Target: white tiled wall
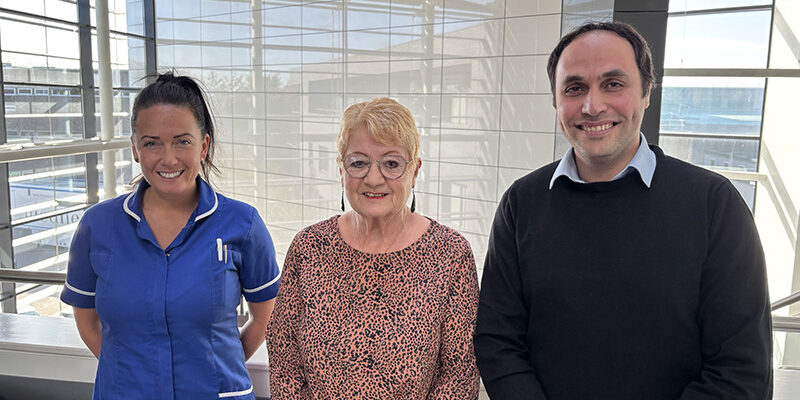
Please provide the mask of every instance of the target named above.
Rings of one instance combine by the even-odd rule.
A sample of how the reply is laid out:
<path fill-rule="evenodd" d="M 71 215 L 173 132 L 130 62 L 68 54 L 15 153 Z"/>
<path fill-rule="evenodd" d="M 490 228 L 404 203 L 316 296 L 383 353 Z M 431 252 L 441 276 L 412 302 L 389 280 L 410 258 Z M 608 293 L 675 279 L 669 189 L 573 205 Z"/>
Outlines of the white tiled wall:
<path fill-rule="evenodd" d="M 201 79 L 210 90 L 220 129 L 219 143 L 223 176 L 216 181 L 221 190 L 255 205 L 266 219 L 281 259 L 294 234 L 302 227 L 338 213 L 341 191 L 334 144 L 341 112 L 351 103 L 389 95 L 410 108 L 420 129 L 423 166 L 416 185 L 417 210 L 461 231 L 471 241 L 480 270 L 497 201 L 514 179 L 559 157 L 555 118 L 546 71 L 547 56 L 561 35 L 562 0 L 422 0 L 417 3 L 366 0 L 332 1 L 302 1 L 297 0 L 238 2 L 223 0 L 161 0 L 156 3 L 159 70 L 173 68 Z"/>

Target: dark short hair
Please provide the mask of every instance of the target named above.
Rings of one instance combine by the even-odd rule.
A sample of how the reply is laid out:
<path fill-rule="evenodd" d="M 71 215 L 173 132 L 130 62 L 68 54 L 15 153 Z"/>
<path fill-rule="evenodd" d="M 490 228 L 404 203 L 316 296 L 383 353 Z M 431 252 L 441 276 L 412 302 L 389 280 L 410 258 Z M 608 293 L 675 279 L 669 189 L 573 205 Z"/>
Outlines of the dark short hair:
<path fill-rule="evenodd" d="M 209 182 L 210 173 L 220 174 L 219 170 L 213 163 L 215 143 L 215 130 L 213 117 L 209 108 L 206 94 L 197 81 L 189 76 L 176 76 L 172 71 L 157 75 L 156 81 L 146 86 L 137 96 L 132 107 L 131 118 L 131 125 L 134 135 L 136 134 L 138 118 L 140 111 L 156 105 L 172 105 L 178 107 L 184 107 L 190 110 L 202 133 L 209 136 L 209 147 L 201 166 L 201 172 L 204 179 Z"/>
<path fill-rule="evenodd" d="M 642 96 L 645 96 L 650 88 L 654 86 L 656 82 L 651 52 L 646 41 L 638 31 L 629 24 L 618 22 L 589 22 L 574 29 L 570 32 L 563 36 L 557 45 L 551 53 L 548 60 L 547 69 L 551 87 L 551 91 L 555 96 L 555 74 L 557 65 L 561 55 L 566 47 L 577 38 L 585 33 L 598 30 L 610 31 L 627 40 L 633 48 L 635 60 L 640 73 L 642 89 Z"/>

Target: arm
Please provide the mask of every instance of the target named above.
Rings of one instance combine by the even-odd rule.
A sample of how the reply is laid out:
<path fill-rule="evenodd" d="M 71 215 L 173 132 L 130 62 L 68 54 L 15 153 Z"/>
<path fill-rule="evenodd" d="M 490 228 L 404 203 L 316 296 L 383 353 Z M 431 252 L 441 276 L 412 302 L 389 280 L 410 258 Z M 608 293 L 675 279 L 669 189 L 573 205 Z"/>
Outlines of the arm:
<path fill-rule="evenodd" d="M 703 364 L 700 375 L 685 388 L 679 399 L 683 400 L 698 399 L 771 399 L 772 376 L 771 359 L 771 316 L 766 279 L 764 255 L 752 216 L 736 190 L 730 183 L 726 182 L 717 188 L 709 204 L 710 221 L 708 254 L 703 266 L 700 290 L 700 303 L 697 316 L 701 334 L 701 349 Z"/>
<path fill-rule="evenodd" d="M 297 236 L 287 252 L 281 276 L 282 280 L 275 306 L 275 309 L 269 322 L 267 334 L 267 344 L 269 356 L 269 371 L 270 389 L 273 400 L 288 400 L 306 398 L 301 396 L 302 391 L 307 389 L 301 356 L 296 334 L 296 324 L 301 317 L 302 303 L 301 294 L 299 288 L 299 265 L 296 255 Z"/>
<path fill-rule="evenodd" d="M 256 351 L 260 345 L 264 342 L 267 325 L 274 306 L 275 301 L 274 298 L 269 300 L 261 302 L 248 302 L 248 307 L 251 317 L 241 329 L 240 336 L 245 356 L 245 360 L 249 359 Z"/>
<path fill-rule="evenodd" d="M 516 237 L 516 203 L 513 185 L 502 198 L 493 222 L 482 279 L 476 330 L 474 341 L 478 367 L 489 395 L 492 399 L 511 400 L 545 400 L 544 394 L 535 372 L 528 360 L 528 349 L 526 339 L 529 317 L 527 305 L 524 298 L 520 273 Z"/>
<path fill-rule="evenodd" d="M 99 358 L 102 339 L 102 327 L 97 313 L 95 308 L 87 308 L 73 307 L 76 324 L 80 337 L 96 358 Z"/>
<path fill-rule="evenodd" d="M 478 292 L 477 276 L 472 251 L 465 240 L 462 252 L 454 267 L 448 290 L 448 301 L 443 319 L 439 360 L 439 370 L 433 382 L 427 400 L 472 399 L 477 399 L 479 387 L 479 376 L 475 360 L 474 349 L 472 340 L 477 312 Z"/>

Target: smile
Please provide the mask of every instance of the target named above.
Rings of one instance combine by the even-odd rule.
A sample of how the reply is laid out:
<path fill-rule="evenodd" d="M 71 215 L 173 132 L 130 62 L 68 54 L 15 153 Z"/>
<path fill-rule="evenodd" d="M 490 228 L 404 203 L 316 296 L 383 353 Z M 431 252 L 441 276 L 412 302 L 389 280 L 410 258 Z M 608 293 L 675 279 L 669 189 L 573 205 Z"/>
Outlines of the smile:
<path fill-rule="evenodd" d="M 617 125 L 619 123 L 615 122 L 610 122 L 600 125 L 577 125 L 579 129 L 589 132 L 601 132 L 611 128 Z"/>
<path fill-rule="evenodd" d="M 171 179 L 171 178 L 175 178 L 179 176 L 183 173 L 183 169 L 179 171 L 171 172 L 157 172 L 158 175 L 164 178 Z"/>
<path fill-rule="evenodd" d="M 369 198 L 381 198 L 387 196 L 387 194 L 383 193 L 376 193 L 368 192 L 364 192 L 363 195 Z"/>

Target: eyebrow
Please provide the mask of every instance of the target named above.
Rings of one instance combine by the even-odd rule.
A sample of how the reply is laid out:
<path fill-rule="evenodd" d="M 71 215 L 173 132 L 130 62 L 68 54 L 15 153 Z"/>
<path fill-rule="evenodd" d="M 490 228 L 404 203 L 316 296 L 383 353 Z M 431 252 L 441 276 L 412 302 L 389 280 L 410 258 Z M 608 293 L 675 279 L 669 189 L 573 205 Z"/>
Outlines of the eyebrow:
<path fill-rule="evenodd" d="M 161 140 L 161 138 L 157 136 L 147 135 L 142 135 L 139 140 L 150 139 Z M 187 132 L 183 133 L 173 136 L 173 139 L 175 139 L 186 136 L 192 136 L 192 134 Z"/>
<path fill-rule="evenodd" d="M 619 69 L 616 69 L 609 71 L 602 74 L 602 77 L 606 78 L 611 77 L 626 77 L 628 76 L 623 70 Z"/>
<path fill-rule="evenodd" d="M 602 74 L 601 77 L 604 78 L 622 78 L 628 76 L 623 70 L 619 69 L 613 69 Z M 562 80 L 562 84 L 566 85 L 571 83 L 583 81 L 585 79 L 579 75 L 568 75 Z"/>
<path fill-rule="evenodd" d="M 388 155 L 398 155 L 403 156 L 402 153 L 396 150 L 391 150 L 379 156 L 382 157 Z M 369 157 L 370 156 L 365 153 L 356 151 L 344 155 L 348 157 L 356 155 L 361 155 Z"/>

